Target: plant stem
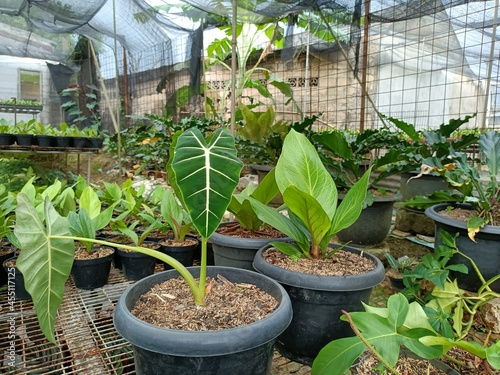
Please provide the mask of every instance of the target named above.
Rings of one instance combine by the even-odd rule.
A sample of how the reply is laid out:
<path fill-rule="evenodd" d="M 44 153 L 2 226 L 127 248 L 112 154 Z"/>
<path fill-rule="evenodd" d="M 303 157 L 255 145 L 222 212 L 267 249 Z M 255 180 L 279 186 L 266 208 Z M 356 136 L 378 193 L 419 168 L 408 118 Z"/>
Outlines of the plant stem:
<path fill-rule="evenodd" d="M 96 239 L 91 239 L 82 237 L 55 235 L 49 235 L 47 239 L 71 239 L 75 241 L 85 242 L 90 242 L 114 248 L 124 249 L 141 253 L 151 256 L 168 264 L 178 271 L 181 276 L 187 283 L 191 290 L 195 303 L 200 306 L 204 305 L 204 287 L 202 291 L 197 284 L 194 278 L 187 268 L 174 258 L 157 250 L 149 249 L 144 247 L 124 245 Z M 201 280 L 204 280 L 205 276 L 202 277 L 200 272 L 200 287 L 201 285 Z"/>
<path fill-rule="evenodd" d="M 342 314 L 346 317 L 346 319 L 350 325 L 354 332 L 360 339 L 364 344 L 378 359 L 389 371 L 395 375 L 400 375 L 400 373 L 392 366 L 389 363 L 375 348 L 375 347 L 366 340 L 362 334 L 358 329 L 352 320 L 348 312 L 341 310 Z"/>

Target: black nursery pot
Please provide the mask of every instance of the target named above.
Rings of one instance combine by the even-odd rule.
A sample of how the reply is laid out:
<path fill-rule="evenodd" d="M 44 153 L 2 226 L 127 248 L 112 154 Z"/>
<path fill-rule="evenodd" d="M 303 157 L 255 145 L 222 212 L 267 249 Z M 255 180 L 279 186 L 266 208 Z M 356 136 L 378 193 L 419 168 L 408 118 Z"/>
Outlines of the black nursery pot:
<path fill-rule="evenodd" d="M 441 245 L 442 241 L 439 235 L 439 230 L 444 230 L 452 235 L 459 234 L 456 238 L 456 245 L 459 250 L 474 261 L 486 281 L 499 274 L 500 270 L 500 226 L 485 225 L 475 236 L 475 242 L 468 237 L 468 230 L 465 222 L 453 219 L 439 213 L 445 210 L 450 206 L 468 209 L 473 209 L 469 204 L 456 204 L 444 203 L 434 205 L 425 210 L 425 214 L 435 222 L 435 234 L 434 247 Z M 456 278 L 460 288 L 470 291 L 475 292 L 481 287 L 482 283 L 473 269 L 470 260 L 456 253 L 450 260 L 448 264 L 463 264 L 469 269 L 467 274 L 455 272 L 451 272 L 452 276 Z M 498 280 L 489 285 L 493 291 L 500 293 L 500 280 Z"/>
<path fill-rule="evenodd" d="M 55 145 L 55 138 L 54 136 L 44 135 L 37 135 L 36 137 L 35 135 L 37 145 L 41 147 L 54 147 Z"/>
<path fill-rule="evenodd" d="M 31 134 L 17 134 L 16 137 L 16 141 L 17 145 L 22 146 L 32 146 L 33 144 L 34 136 Z"/>
<path fill-rule="evenodd" d="M 246 269 L 254 271 L 253 265 L 252 265 L 255 255 L 259 249 L 273 241 L 283 241 L 290 240 L 290 237 L 270 238 L 245 238 L 227 235 L 215 232 L 210 236 L 210 241 L 212 244 L 214 256 L 214 264 L 217 266 L 225 266 Z M 234 224 L 235 222 L 222 223 L 221 226 L 230 225 Z"/>
<path fill-rule="evenodd" d="M 6 248 L 0 247 L 0 250 L 3 254 L 0 255 L 0 263 L 2 263 L 13 256 L 14 252 L 14 251 L 11 247 Z M 0 271 L 0 286 L 6 285 L 8 278 L 7 272 L 3 269 L 5 268 L 1 268 Z"/>
<path fill-rule="evenodd" d="M 0 145 L 5 146 L 9 146 L 14 144 L 16 139 L 14 135 L 13 134 L 5 133 L 0 133 Z"/>
<path fill-rule="evenodd" d="M 148 255 L 137 252 L 129 252 L 118 249 L 114 251 L 116 251 L 121 259 L 121 263 L 125 278 L 132 280 L 139 280 L 150 275 L 154 273 L 156 263 L 156 259 Z"/>
<path fill-rule="evenodd" d="M 108 281 L 110 272 L 111 264 L 115 250 L 113 249 L 113 253 L 101 258 L 80 260 L 75 258 L 71 271 L 71 274 L 76 287 L 85 290 L 92 290 L 106 285 Z"/>
<path fill-rule="evenodd" d="M 385 276 L 385 268 L 378 258 L 367 252 L 345 245 L 342 250 L 360 254 L 364 257 L 371 259 L 376 265 L 375 269 L 365 274 L 348 276 L 322 276 L 290 271 L 267 262 L 261 254 L 270 246 L 265 246 L 257 252 L 253 265 L 257 271 L 266 275 L 279 282 L 289 294 L 293 310 L 293 318 L 291 324 L 278 338 L 276 347 L 282 355 L 296 362 L 311 365 L 321 349 L 332 340 L 355 335 L 348 323 L 340 320 L 343 310 L 350 312 L 363 311 L 362 302 L 368 303 L 373 287 L 381 283 Z M 337 244 L 329 244 L 334 248 L 340 246 Z"/>
<path fill-rule="evenodd" d="M 7 267 L 6 263 L 13 260 L 17 260 L 17 257 L 11 257 L 4 261 L 2 265 L 5 272 L 10 275 L 14 272 L 14 290 L 16 298 L 23 300 L 31 300 L 32 298 L 30 294 L 27 291 L 25 287 L 24 278 L 23 274 L 15 267 Z"/>
<path fill-rule="evenodd" d="M 154 286 L 169 279 L 178 277 L 179 273 L 175 269 L 158 273 L 138 281 L 127 289 L 118 300 L 114 315 L 114 325 L 119 334 L 131 343 L 133 348 L 136 374 L 141 375 L 189 375 L 193 374 L 204 375 L 266 375 L 270 373 L 276 337 L 290 324 L 292 311 L 289 298 L 283 288 L 276 281 L 252 271 L 225 267 L 207 267 L 207 276 L 215 278 L 220 274 L 231 282 L 253 284 L 274 297 L 279 303 L 278 308 L 267 317 L 245 326 L 215 331 L 189 331 L 161 328 L 145 322 L 133 315 L 131 311 L 137 300 Z M 190 267 L 189 270 L 194 277 L 199 277 L 200 267 Z"/>
<path fill-rule="evenodd" d="M 193 244 L 184 246 L 170 245 L 165 244 L 164 240 L 159 241 L 160 247 L 159 251 L 168 255 L 174 258 L 179 261 L 182 265 L 187 266 L 192 266 L 193 264 L 194 255 L 199 243 L 198 239 L 191 237 L 186 236 L 186 237 L 195 241 Z M 172 267 L 166 263 L 162 262 L 164 265 L 164 269 L 167 270 L 172 269 Z"/>
<path fill-rule="evenodd" d="M 378 196 L 374 197 L 374 202 L 369 206 L 363 209 L 357 220 L 349 227 L 338 232 L 337 237 L 340 242 L 358 246 L 375 246 L 379 245 L 385 240 L 391 229 L 394 203 L 400 199 L 401 195 L 398 193 L 390 196 Z"/>

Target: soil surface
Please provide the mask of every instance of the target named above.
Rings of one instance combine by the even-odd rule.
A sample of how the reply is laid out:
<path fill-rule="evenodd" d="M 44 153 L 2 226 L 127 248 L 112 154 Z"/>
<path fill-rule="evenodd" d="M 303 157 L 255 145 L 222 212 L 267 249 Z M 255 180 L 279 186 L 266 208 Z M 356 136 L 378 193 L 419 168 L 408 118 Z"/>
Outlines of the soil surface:
<path fill-rule="evenodd" d="M 264 251 L 263 256 L 266 261 L 281 268 L 292 271 L 323 276 L 351 276 L 366 273 L 375 269 L 376 265 L 373 261 L 357 254 L 346 251 L 336 251 L 330 248 L 326 251 L 329 253 L 334 252 L 334 254 L 320 259 L 311 259 L 307 258 L 291 259 L 289 256 L 274 248 L 270 248 Z"/>
<path fill-rule="evenodd" d="M 216 232 L 223 235 L 238 237 L 243 238 L 260 238 L 264 239 L 271 238 L 281 238 L 286 236 L 283 233 L 267 225 L 262 225 L 259 229 L 255 230 L 247 229 L 241 227 L 239 223 L 229 223 L 219 227 Z"/>
<path fill-rule="evenodd" d="M 207 278 L 205 305 L 200 307 L 194 303 L 191 291 L 182 278 L 171 279 L 155 286 L 138 300 L 131 312 L 140 319 L 152 324 L 162 327 L 172 329 L 196 331 L 219 330 L 237 327 L 251 323 L 261 319 L 273 312 L 278 307 L 278 301 L 267 293 L 262 291 L 254 285 L 240 283 L 234 284 L 220 275 L 215 279 Z"/>
<path fill-rule="evenodd" d="M 114 252 L 114 250 L 110 248 L 98 248 L 98 249 L 91 252 L 88 252 L 84 247 L 82 248 L 76 248 L 75 251 L 75 259 L 81 260 L 96 259 L 108 256 Z"/>

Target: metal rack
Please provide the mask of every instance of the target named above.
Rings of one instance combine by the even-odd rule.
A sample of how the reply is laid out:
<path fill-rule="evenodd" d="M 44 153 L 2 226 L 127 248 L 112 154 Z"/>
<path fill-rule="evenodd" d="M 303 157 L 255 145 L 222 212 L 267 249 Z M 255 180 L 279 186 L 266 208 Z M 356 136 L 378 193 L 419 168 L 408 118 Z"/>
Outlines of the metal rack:
<path fill-rule="evenodd" d="M 55 327 L 56 345 L 50 344 L 45 338 L 40 330 L 33 306 L 32 301 L 23 301 L 16 299 L 12 309 L 8 302 L 6 287 L 0 288 L 0 374 L 15 374 L 32 375 L 36 374 L 127 375 L 136 374 L 132 346 L 116 332 L 113 323 L 113 313 L 116 304 L 123 291 L 134 282 L 126 280 L 120 270 L 112 268 L 108 284 L 101 288 L 89 291 L 76 288 L 71 278 L 67 281 L 63 301 L 59 309 Z M 271 375 L 310 375 L 310 367 L 286 359 L 276 352 L 272 364 Z M 13 361 L 9 356 L 9 348 L 12 344 L 15 353 Z M 14 338 L 9 337 L 13 331 Z M 162 270 L 160 265 L 156 271 Z"/>
<path fill-rule="evenodd" d="M 80 172 L 81 161 L 80 156 L 83 155 L 87 155 L 87 180 L 90 184 L 91 172 L 91 158 L 93 154 L 98 154 L 100 149 L 67 147 L 52 147 L 30 146 L 8 145 L 0 145 L 0 153 L 20 153 L 43 154 L 58 154 L 62 155 L 73 154 L 77 154 L 77 174 L 81 173 Z"/>

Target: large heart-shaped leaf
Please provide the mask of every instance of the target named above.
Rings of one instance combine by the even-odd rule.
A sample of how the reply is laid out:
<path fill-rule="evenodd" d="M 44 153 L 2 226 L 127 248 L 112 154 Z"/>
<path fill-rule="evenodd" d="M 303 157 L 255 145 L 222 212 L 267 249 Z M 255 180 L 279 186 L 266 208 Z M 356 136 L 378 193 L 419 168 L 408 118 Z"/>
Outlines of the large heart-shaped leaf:
<path fill-rule="evenodd" d="M 171 167 L 175 175 L 175 179 L 182 196 L 183 201 L 195 227 L 202 237 L 207 238 L 213 233 L 220 223 L 230 201 L 233 192 L 239 181 L 239 177 L 243 164 L 237 156 L 234 139 L 226 129 L 219 128 L 209 139 L 208 145 L 199 129 L 194 128 L 186 131 L 178 138 Z"/>
<path fill-rule="evenodd" d="M 41 330 L 50 342 L 55 343 L 54 327 L 57 310 L 63 298 L 65 283 L 69 276 L 74 258 L 74 241 L 69 239 L 56 239 L 48 237 L 53 235 L 64 236 L 70 236 L 67 220 L 58 214 L 47 197 L 44 204 L 45 225 L 40 219 L 34 206 L 23 193 L 19 193 L 17 197 L 18 204 L 16 210 L 16 223 L 14 232 L 21 246 L 21 250 L 16 265 L 24 276 L 26 289 L 32 297 Z"/>

